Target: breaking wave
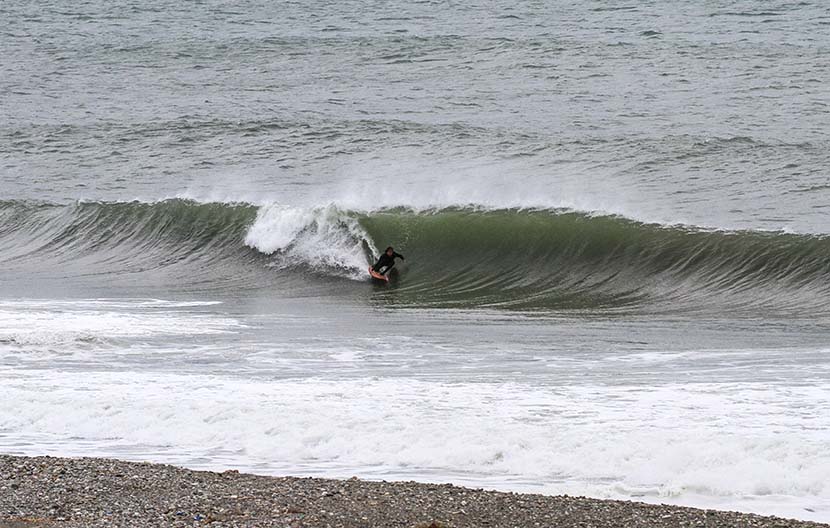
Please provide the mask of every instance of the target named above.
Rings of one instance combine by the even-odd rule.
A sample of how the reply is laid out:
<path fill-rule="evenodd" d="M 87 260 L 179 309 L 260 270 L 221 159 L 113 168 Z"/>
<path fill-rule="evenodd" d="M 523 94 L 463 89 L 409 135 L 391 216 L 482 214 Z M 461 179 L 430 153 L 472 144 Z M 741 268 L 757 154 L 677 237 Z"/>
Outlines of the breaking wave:
<path fill-rule="evenodd" d="M 258 277 L 277 275 L 295 284 L 319 288 L 321 282 L 342 281 L 338 290 L 367 287 L 365 270 L 380 248 L 390 244 L 407 256 L 389 287 L 374 289 L 374 295 L 391 305 L 471 308 L 480 307 L 532 310 L 740 310 L 798 314 L 829 311 L 830 239 L 824 236 L 755 231 L 722 231 L 644 223 L 621 217 L 554 209 L 492 209 L 461 207 L 420 210 L 397 208 L 368 211 L 343 210 L 334 205 L 306 208 L 272 205 L 205 203 L 173 199 L 154 203 L 80 203 L 64 205 L 12 201 L 0 202 L 0 259 L 6 268 L 30 272 L 59 265 L 69 273 L 80 269 L 97 274 L 150 273 L 177 269 L 176 279 L 209 281 L 217 269 L 236 274 L 240 267 L 255 275 L 250 284 L 253 288 Z"/>

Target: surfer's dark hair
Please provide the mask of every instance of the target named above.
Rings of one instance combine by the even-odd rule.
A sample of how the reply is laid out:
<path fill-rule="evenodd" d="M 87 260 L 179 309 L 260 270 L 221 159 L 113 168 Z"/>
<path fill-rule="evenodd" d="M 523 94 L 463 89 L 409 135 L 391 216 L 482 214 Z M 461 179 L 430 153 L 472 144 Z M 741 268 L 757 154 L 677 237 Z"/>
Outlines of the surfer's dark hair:
<path fill-rule="evenodd" d="M 388 252 L 389 250 L 393 250 L 393 247 L 392 246 L 388 246 L 384 251 L 384 252 Z"/>

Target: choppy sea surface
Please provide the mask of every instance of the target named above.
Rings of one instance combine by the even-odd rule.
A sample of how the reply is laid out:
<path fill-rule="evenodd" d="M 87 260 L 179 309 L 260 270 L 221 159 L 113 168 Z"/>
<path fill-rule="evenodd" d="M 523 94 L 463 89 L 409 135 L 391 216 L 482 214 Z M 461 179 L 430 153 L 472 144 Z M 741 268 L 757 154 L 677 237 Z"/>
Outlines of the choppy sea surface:
<path fill-rule="evenodd" d="M 451 2 L 127 1 L 3 0 L 0 11 L 0 453 L 104 456 L 261 473 L 449 482 L 496 489 L 665 502 L 830 521 L 830 5 L 815 1 L 533 1 Z M 387 286 L 370 283 L 365 269 L 387 244 L 405 255 Z"/>

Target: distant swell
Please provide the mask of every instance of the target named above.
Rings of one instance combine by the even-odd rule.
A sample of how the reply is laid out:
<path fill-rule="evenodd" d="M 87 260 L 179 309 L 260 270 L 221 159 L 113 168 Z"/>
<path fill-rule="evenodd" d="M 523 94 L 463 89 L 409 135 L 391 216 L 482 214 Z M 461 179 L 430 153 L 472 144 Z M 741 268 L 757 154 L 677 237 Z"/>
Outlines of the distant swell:
<path fill-rule="evenodd" d="M 68 274 L 116 275 L 126 273 L 148 274 L 178 281 L 201 281 L 208 285 L 232 276 L 247 277 L 248 288 L 276 276 L 293 284 L 292 292 L 307 290 L 316 296 L 333 281 L 339 285 L 329 295 L 365 290 L 388 305 L 469 308 L 489 307 L 526 310 L 774 312 L 780 314 L 812 314 L 830 311 L 830 240 L 820 236 L 751 231 L 729 232 L 640 223 L 624 218 L 561 210 L 483 209 L 464 207 L 419 211 L 403 208 L 368 212 L 342 210 L 333 205 L 309 208 L 268 205 L 205 203 L 174 199 L 155 203 L 82 203 L 63 205 L 0 201 L 0 260 L 5 268 L 31 274 L 59 267 Z M 373 288 L 366 280 L 365 269 L 378 250 L 390 243 L 407 257 L 389 287 Z"/>

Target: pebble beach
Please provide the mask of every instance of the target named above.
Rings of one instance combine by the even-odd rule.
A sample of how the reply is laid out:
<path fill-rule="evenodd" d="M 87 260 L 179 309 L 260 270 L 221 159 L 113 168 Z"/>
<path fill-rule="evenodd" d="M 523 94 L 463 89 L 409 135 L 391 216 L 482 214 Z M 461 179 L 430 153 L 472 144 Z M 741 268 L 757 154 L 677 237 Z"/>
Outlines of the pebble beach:
<path fill-rule="evenodd" d="M 108 459 L 0 456 L 0 528 L 117 526 L 124 527 L 208 526 L 216 527 L 384 527 L 429 528 L 490 527 L 654 527 L 761 527 L 816 528 L 830 525 L 749 514 L 579 497 L 508 493 L 413 482 L 378 482 L 355 479 L 341 480 L 260 476 L 230 471 L 220 473 L 188 470 L 167 465 L 129 462 Z"/>

